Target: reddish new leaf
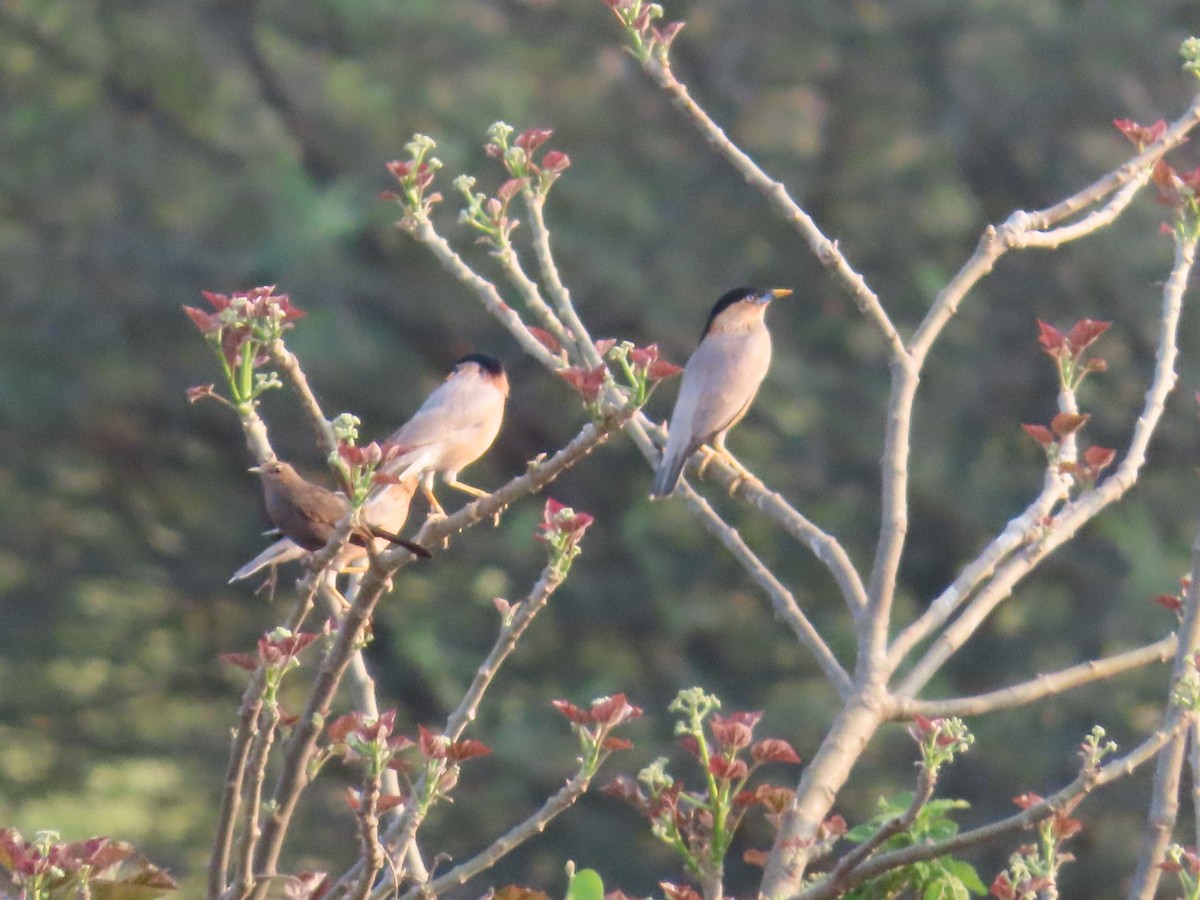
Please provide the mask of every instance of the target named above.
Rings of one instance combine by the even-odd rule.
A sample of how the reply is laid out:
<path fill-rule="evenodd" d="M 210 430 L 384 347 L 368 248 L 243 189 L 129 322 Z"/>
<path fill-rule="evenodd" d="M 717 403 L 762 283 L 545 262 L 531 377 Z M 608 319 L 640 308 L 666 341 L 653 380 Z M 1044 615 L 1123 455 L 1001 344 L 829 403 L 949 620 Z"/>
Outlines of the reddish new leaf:
<path fill-rule="evenodd" d="M 1038 340 L 1045 352 L 1052 356 L 1057 356 L 1063 351 L 1066 345 L 1066 336 L 1056 328 L 1038 319 L 1039 336 Z"/>
<path fill-rule="evenodd" d="M 1110 465 L 1115 458 L 1116 454 L 1115 450 L 1111 448 L 1107 448 L 1096 446 L 1088 448 L 1084 453 L 1084 460 L 1093 470 L 1098 471 Z"/>
<path fill-rule="evenodd" d="M 1051 420 L 1051 428 L 1054 434 L 1061 438 L 1078 431 L 1091 417 L 1087 414 L 1061 412 Z"/>
<path fill-rule="evenodd" d="M 1053 433 L 1046 427 L 1038 424 L 1022 423 L 1022 427 L 1028 435 L 1044 447 L 1048 447 L 1053 446 L 1056 442 Z"/>
<path fill-rule="evenodd" d="M 551 353 L 556 355 L 562 352 L 562 347 L 557 337 L 547 330 L 534 326 L 527 326 L 529 332 Z"/>
<path fill-rule="evenodd" d="M 1107 322 L 1088 319 L 1084 319 L 1075 323 L 1066 337 L 1066 341 L 1071 351 L 1073 356 L 1077 357 L 1089 346 L 1111 327 L 1112 322 Z"/>
<path fill-rule="evenodd" d="M 776 738 L 760 740 L 751 749 L 751 755 L 757 762 L 779 762 L 797 764 L 801 762 L 801 758 L 787 741 Z"/>

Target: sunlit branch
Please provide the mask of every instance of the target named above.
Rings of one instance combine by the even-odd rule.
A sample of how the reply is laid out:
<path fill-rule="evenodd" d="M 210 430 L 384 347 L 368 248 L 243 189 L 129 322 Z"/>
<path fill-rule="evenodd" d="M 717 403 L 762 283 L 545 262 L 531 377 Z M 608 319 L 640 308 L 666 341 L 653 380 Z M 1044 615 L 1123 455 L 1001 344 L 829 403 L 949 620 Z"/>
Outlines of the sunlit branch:
<path fill-rule="evenodd" d="M 693 100 L 684 84 L 678 80 L 668 65 L 650 56 L 642 65 L 650 77 L 665 91 L 710 145 L 716 149 L 753 188 L 765 197 L 778 214 L 798 231 L 823 267 L 831 271 L 839 282 L 848 290 L 856 306 L 875 327 L 888 345 L 890 357 L 894 360 L 908 357 L 903 340 L 889 318 L 879 298 L 870 288 L 863 277 L 851 266 L 836 242 L 826 237 L 812 218 L 792 198 L 784 185 L 767 175 L 754 160 L 733 142 L 719 125 Z"/>
<path fill-rule="evenodd" d="M 1146 448 L 1161 418 L 1166 400 L 1176 383 L 1177 336 L 1184 295 L 1194 260 L 1195 240 L 1182 240 L 1177 243 L 1174 266 L 1164 286 L 1155 368 L 1141 413 L 1134 426 L 1126 455 L 1111 476 L 1063 507 L 1050 523 L 1038 542 L 1027 546 L 999 567 L 996 575 L 968 604 L 961 614 L 940 636 L 899 686 L 898 693 L 913 697 L 940 668 L 974 633 L 994 608 L 1010 594 L 1015 585 L 1051 552 L 1069 539 L 1099 512 L 1119 499 L 1132 487 L 1145 460 Z"/>
<path fill-rule="evenodd" d="M 923 360 L 940 332 L 957 310 L 964 297 L 1010 248 L 1022 246 L 1054 246 L 1093 232 L 1105 223 L 1103 218 L 1093 219 L 1091 231 L 1069 226 L 1050 240 L 1037 235 L 1144 176 L 1165 153 L 1186 139 L 1187 134 L 1200 122 L 1200 96 L 1197 96 L 1184 114 L 1169 127 L 1161 139 L 1131 159 L 1072 196 L 1044 210 L 1033 212 L 1016 211 L 1000 226 L 989 226 L 979 240 L 975 253 L 938 294 L 925 318 L 909 342 L 909 348 L 918 360 Z M 1118 204 L 1112 209 L 1113 219 L 1125 206 Z"/>
<path fill-rule="evenodd" d="M 1174 655 L 1177 645 L 1177 636 L 1171 635 L 1154 643 L 1097 660 L 1092 660 L 1052 673 L 1043 674 L 1031 680 L 979 695 L 955 698 L 920 700 L 898 699 L 895 711 L 896 719 L 907 720 L 918 714 L 927 717 L 974 716 L 1017 707 L 1152 664 L 1165 662 Z"/>
<path fill-rule="evenodd" d="M 472 291 L 480 300 L 484 306 L 511 334 L 524 351 L 552 370 L 558 369 L 559 364 L 552 354 L 530 333 L 518 313 L 505 302 L 494 285 L 474 271 L 436 230 L 428 220 L 422 219 L 415 223 L 410 233 L 432 252 L 445 269 L 457 280 Z"/>
<path fill-rule="evenodd" d="M 1172 837 L 1178 815 L 1180 783 L 1189 729 L 1183 729 L 1177 733 L 1158 761 L 1138 864 L 1128 895 L 1131 900 L 1153 900 L 1161 873 L 1160 866 Z M 1195 655 L 1200 646 L 1200 531 L 1192 545 L 1191 576 L 1184 598 L 1183 613 L 1171 682 L 1166 700 L 1169 707 L 1168 722 L 1185 722 L 1196 718 L 1172 699 L 1177 686 L 1189 673 L 1195 673 Z"/>
<path fill-rule="evenodd" d="M 591 778 L 581 773 L 572 778 L 534 813 L 496 840 L 483 851 L 430 882 L 411 889 L 403 895 L 402 900 L 415 900 L 420 897 L 437 896 L 464 883 L 471 878 L 489 868 L 514 849 L 543 831 L 555 817 L 568 809 L 587 791 Z M 372 896 L 379 898 L 385 897 L 393 892 L 394 888 L 384 885 L 376 889 Z"/>
<path fill-rule="evenodd" d="M 550 235 L 544 219 L 545 195 L 534 191 L 527 184 L 521 192 L 530 215 L 530 223 L 533 239 L 533 246 L 543 280 L 559 316 L 573 336 L 580 353 L 588 366 L 593 368 L 604 363 L 587 329 L 577 313 L 569 292 L 561 277 L 550 246 Z"/>
<path fill-rule="evenodd" d="M 336 452 L 338 443 L 330 423 L 323 414 L 319 402 L 311 388 L 297 358 L 285 345 L 282 340 L 276 339 L 269 348 L 271 358 L 290 380 L 316 433 L 318 446 L 323 455 L 327 456 Z"/>
<path fill-rule="evenodd" d="M 676 492 L 685 499 L 689 508 L 705 528 L 718 539 L 766 593 L 777 616 L 787 623 L 800 642 L 813 654 L 825 675 L 839 695 L 846 696 L 851 688 L 851 680 L 823 638 L 800 608 L 792 594 L 750 549 L 736 529 L 726 523 L 699 494 L 683 480 Z M 639 419 L 629 423 L 626 430 L 652 466 L 660 454 Z"/>

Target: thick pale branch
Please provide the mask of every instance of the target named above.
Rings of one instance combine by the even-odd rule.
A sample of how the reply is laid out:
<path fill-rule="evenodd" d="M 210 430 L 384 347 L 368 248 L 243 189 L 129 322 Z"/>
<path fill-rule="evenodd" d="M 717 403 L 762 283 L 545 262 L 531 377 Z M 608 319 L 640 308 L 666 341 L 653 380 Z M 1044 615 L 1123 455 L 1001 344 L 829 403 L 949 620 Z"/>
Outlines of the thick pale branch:
<path fill-rule="evenodd" d="M 1056 672 L 1041 675 L 1031 680 L 979 695 L 966 697 L 925 700 L 898 700 L 894 716 L 899 720 L 907 720 L 918 714 L 928 717 L 974 716 L 1017 707 L 1151 664 L 1165 662 L 1174 655 L 1177 645 L 1177 636 L 1171 635 L 1154 643 L 1097 660 L 1091 660 Z"/>
<path fill-rule="evenodd" d="M 755 161 L 732 141 L 723 130 L 691 97 L 685 85 L 678 80 L 668 66 L 651 57 L 643 63 L 644 70 L 670 96 L 675 104 L 711 146 L 715 148 L 754 189 L 764 196 L 780 216 L 798 231 L 823 267 L 829 270 L 849 292 L 856 306 L 875 327 L 887 344 L 892 360 L 908 357 L 903 340 L 888 316 L 878 296 L 870 289 L 862 275 L 853 269 L 835 241 L 826 237 L 812 218 L 791 197 L 784 185 L 768 176 Z"/>
<path fill-rule="evenodd" d="M 868 586 L 868 613 L 859 623 L 859 668 L 881 683 L 887 680 L 887 643 L 898 571 L 908 527 L 908 467 L 910 452 L 912 411 L 919 380 L 919 370 L 906 356 L 893 361 L 891 369 L 891 389 L 886 418 L 886 429 L 881 461 L 881 508 L 879 537 Z"/>
<path fill-rule="evenodd" d="M 863 688 L 853 694 L 826 733 L 818 750 L 803 772 L 791 808 L 784 814 L 765 867 L 760 896 L 781 897 L 797 892 L 804 878 L 817 828 L 827 815 L 854 766 L 881 723 L 889 714 L 887 698 Z"/>

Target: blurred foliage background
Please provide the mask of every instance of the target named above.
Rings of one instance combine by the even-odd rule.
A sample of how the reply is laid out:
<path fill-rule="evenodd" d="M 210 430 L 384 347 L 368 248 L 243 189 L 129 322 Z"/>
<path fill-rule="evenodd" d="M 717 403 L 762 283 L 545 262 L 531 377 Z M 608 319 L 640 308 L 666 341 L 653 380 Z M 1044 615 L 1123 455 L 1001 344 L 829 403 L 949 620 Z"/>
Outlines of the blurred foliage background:
<path fill-rule="evenodd" d="M 583 416 L 569 389 L 525 359 L 475 302 L 393 226 L 385 164 L 417 130 L 438 139 L 444 185 L 463 170 L 493 188 L 502 176 L 481 149 L 490 122 L 549 127 L 575 165 L 554 190 L 549 213 L 563 270 L 593 334 L 657 342 L 682 362 L 718 293 L 742 282 L 796 287 L 798 298 L 772 310 L 776 362 L 755 408 L 730 441 L 734 451 L 868 565 L 873 551 L 885 368 L 879 343 L 799 241 L 694 135 L 619 49 L 620 32 L 598 0 L 0 0 L 0 606 L 0 824 L 131 839 L 199 892 L 241 680 L 216 654 L 245 648 L 282 613 L 226 577 L 260 547 L 263 518 L 236 422 L 215 404 L 186 405 L 184 388 L 215 379 L 215 363 L 179 308 L 200 292 L 275 284 L 310 314 L 290 338 L 330 413 L 352 409 L 379 438 L 403 420 L 464 350 L 483 348 L 509 363 L 515 392 L 498 446 L 467 480 L 494 486 L 575 432 Z M 1121 161 L 1131 149 L 1109 122 L 1178 115 L 1195 85 L 1177 66 L 1178 44 L 1198 26 L 1187 0 L 916 0 L 911 3 L 669 0 L 666 17 L 689 23 L 675 45 L 676 68 L 704 106 L 836 236 L 902 325 L 911 328 L 989 222 L 1061 199 Z M 785 737 L 810 756 L 835 705 L 828 689 L 741 571 L 674 502 L 647 503 L 648 472 L 627 442 L 616 440 L 553 487 L 554 496 L 597 515 L 582 559 L 498 681 L 473 732 L 497 753 L 467 768 L 457 801 L 429 821 L 426 845 L 461 857 L 531 810 L 571 770 L 574 744 L 549 702 L 624 690 L 650 714 L 633 729 L 639 747 L 611 766 L 631 773 L 670 746 L 667 704 L 678 689 L 700 683 L 734 707 L 766 710 L 761 732 Z M 928 369 L 917 411 L 910 536 L 898 607 L 905 617 L 922 608 L 1038 488 L 1043 457 L 1018 426 L 1053 414 L 1053 369 L 1036 347 L 1036 317 L 1064 326 L 1083 316 L 1116 322 L 1097 349 L 1111 367 L 1083 390 L 1091 441 L 1122 448 L 1150 372 L 1158 293 L 1171 248 L 1156 232 L 1163 213 L 1147 195 L 1110 231 L 1079 245 L 1007 258 L 963 307 Z M 975 692 L 1161 636 L 1174 624 L 1146 598 L 1175 590 L 1197 522 L 1195 389 L 1200 378 L 1200 320 L 1184 315 L 1182 378 L 1136 493 L 1056 554 L 953 662 L 930 695 Z M 541 503 L 530 499 L 493 529 L 475 529 L 434 565 L 409 568 L 381 612 L 369 653 L 385 697 L 409 726 L 442 722 L 489 646 L 497 626 L 492 597 L 523 597 L 543 557 L 530 538 Z M 1126 745 L 1155 726 L 1166 688 L 1162 669 L 972 723 L 980 742 L 943 780 L 944 793 L 972 801 L 967 824 L 1007 811 L 1016 793 L 1049 790 L 1073 776 L 1075 744 L 1097 720 Z M 643 895 L 677 874 L 675 861 L 616 800 L 589 798 L 507 862 L 495 878 L 560 889 L 565 859 L 600 868 L 609 884 Z M 1115 897 L 1136 850 L 1147 776 L 1087 801 L 1064 896 Z M 718 493 L 714 498 L 845 655 L 851 648 L 847 619 L 828 577 L 796 545 Z M 338 772 L 312 789 L 290 849 L 294 868 L 337 868 L 355 853 Z M 896 726 L 869 751 L 837 810 L 853 823 L 871 816 L 877 796 L 910 787 L 913 749 Z M 321 461 L 290 397 L 279 392 L 264 404 L 277 450 L 318 472 Z M 485 273 L 495 271 L 445 205 L 439 222 Z M 995 846 L 971 855 L 988 882 L 1013 847 Z M 745 891 L 753 873 L 732 862 L 731 886 Z M 671 389 L 651 409 L 667 415 Z"/>

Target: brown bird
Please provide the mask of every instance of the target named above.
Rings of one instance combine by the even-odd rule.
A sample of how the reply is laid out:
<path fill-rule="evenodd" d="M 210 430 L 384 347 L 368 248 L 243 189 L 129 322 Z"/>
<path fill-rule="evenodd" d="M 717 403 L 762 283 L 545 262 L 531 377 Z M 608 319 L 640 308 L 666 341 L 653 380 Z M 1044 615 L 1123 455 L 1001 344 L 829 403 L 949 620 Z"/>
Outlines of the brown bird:
<path fill-rule="evenodd" d="M 249 469 L 261 477 L 267 514 L 283 535 L 305 550 L 316 551 L 327 545 L 337 525 L 349 513 L 349 505 L 345 498 L 300 476 L 289 463 L 275 461 Z M 373 537 L 380 537 L 403 547 L 421 558 L 430 558 L 432 554 L 426 549 L 368 522 L 352 529 L 349 541 L 365 548 Z"/>
<path fill-rule="evenodd" d="M 408 517 L 411 500 L 418 486 L 417 478 L 409 478 L 396 483 L 383 485 L 374 490 L 363 505 L 361 512 L 361 519 L 391 533 L 398 533 L 403 529 Z M 308 551 L 289 538 L 281 537 L 236 571 L 228 581 L 232 583 L 249 577 L 269 566 L 277 566 L 306 556 Z M 365 547 L 348 543 L 334 559 L 332 566 L 336 571 L 344 571 L 361 561 L 366 555 Z M 375 550 L 386 549 L 386 539 L 375 540 Z"/>

